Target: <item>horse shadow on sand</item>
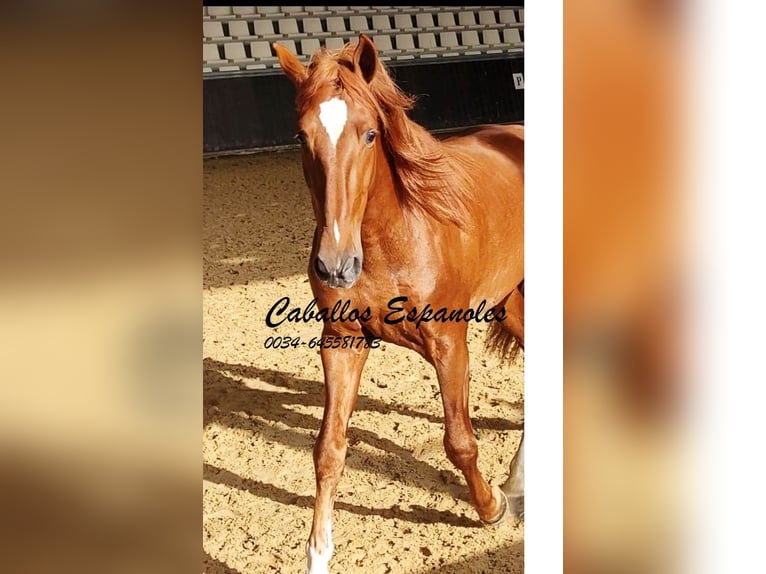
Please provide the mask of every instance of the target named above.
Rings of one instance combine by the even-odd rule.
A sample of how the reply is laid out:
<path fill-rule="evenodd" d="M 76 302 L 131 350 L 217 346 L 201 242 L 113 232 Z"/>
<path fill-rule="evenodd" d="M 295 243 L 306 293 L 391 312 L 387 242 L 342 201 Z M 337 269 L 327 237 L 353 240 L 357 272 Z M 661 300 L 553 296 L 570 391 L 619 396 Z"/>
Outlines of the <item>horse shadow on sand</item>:
<path fill-rule="evenodd" d="M 324 403 L 324 385 L 319 381 L 298 378 L 288 373 L 251 366 L 230 364 L 206 358 L 203 363 L 204 403 L 203 425 L 215 422 L 224 426 L 241 428 L 263 436 L 267 440 L 310 452 L 321 423 L 319 418 L 292 410 L 294 406 L 321 407 Z M 376 473 L 393 481 L 420 487 L 426 482 L 436 490 L 458 499 L 467 500 L 467 489 L 454 470 L 440 470 L 414 456 L 411 452 L 387 438 L 380 437 L 373 432 L 352 426 L 347 433 L 350 446 L 363 442 L 387 455 L 367 453 L 363 458 L 350 454 L 345 461 L 347 467 Z M 205 463 L 202 474 L 205 480 L 247 491 L 259 497 L 265 497 L 279 503 L 313 509 L 315 497 L 296 494 L 278 486 L 240 476 L 227 470 Z M 390 508 L 371 508 L 343 501 L 336 501 L 335 508 L 363 516 L 373 515 L 417 523 L 443 523 L 466 527 L 478 526 L 480 522 L 462 515 L 412 505 L 410 511 L 396 505 Z M 439 424 L 443 424 L 443 418 L 401 405 L 391 404 L 360 394 L 355 410 L 387 414 L 393 412 Z M 474 428 L 492 430 L 520 430 L 524 425 L 502 419 L 477 417 L 474 421 Z M 248 387 L 238 378 L 257 379 L 290 392 L 273 391 Z"/>

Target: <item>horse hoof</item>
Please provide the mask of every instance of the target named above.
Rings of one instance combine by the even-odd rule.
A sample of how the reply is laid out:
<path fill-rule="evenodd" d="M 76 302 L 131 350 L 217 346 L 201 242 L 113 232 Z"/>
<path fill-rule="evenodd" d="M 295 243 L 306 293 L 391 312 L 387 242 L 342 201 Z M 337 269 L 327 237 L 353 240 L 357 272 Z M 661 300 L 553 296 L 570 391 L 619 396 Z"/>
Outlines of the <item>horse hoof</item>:
<path fill-rule="evenodd" d="M 507 484 L 500 488 L 505 495 L 509 505 L 509 512 L 513 515 L 515 519 L 520 520 L 524 519 L 524 493 L 518 489 L 511 489 Z"/>
<path fill-rule="evenodd" d="M 495 517 L 487 520 L 482 520 L 483 523 L 487 525 L 496 525 L 503 521 L 509 510 L 509 504 L 506 496 L 501 489 L 494 485 L 492 488 L 494 498 L 498 501 L 501 507 Z"/>
<path fill-rule="evenodd" d="M 510 511 L 514 517 L 518 520 L 524 520 L 524 497 L 522 494 L 521 496 L 507 497 L 509 503 Z"/>

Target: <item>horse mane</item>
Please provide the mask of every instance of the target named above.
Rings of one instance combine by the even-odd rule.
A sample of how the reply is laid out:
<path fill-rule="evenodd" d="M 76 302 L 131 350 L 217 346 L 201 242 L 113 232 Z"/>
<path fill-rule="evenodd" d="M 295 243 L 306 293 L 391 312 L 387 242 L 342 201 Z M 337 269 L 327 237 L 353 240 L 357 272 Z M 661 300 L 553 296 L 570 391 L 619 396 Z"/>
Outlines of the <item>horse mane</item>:
<path fill-rule="evenodd" d="M 381 63 L 377 62 L 375 74 L 368 84 L 355 69 L 353 55 L 356 45 L 350 43 L 335 52 L 324 48 L 314 55 L 308 69 L 308 75 L 298 91 L 297 106 L 300 114 L 307 109 L 319 90 L 328 85 L 334 85 L 338 95 L 347 93 L 353 101 L 363 103 L 375 111 L 379 119 L 380 133 L 387 153 L 392 163 L 397 194 L 404 205 L 424 212 L 442 222 L 450 222 L 462 228 L 469 213 L 467 200 L 471 187 L 466 165 L 468 161 L 448 148 L 421 126 L 410 119 L 407 114 L 413 107 L 416 99 L 400 90 Z"/>

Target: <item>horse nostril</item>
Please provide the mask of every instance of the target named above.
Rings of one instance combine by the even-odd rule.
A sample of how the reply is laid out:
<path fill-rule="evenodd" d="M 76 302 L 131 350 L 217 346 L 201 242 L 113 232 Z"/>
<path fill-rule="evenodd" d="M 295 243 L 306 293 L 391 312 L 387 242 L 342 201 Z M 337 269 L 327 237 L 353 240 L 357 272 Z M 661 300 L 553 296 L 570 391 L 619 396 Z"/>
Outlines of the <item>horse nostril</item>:
<path fill-rule="evenodd" d="M 355 277 L 359 275 L 361 273 L 362 265 L 362 259 L 359 257 L 354 257 L 353 260 L 352 271 Z"/>
<path fill-rule="evenodd" d="M 342 265 L 339 271 L 341 275 L 345 275 L 347 273 L 352 269 L 353 264 L 353 260 L 352 258 L 348 258 L 344 260 Z"/>
<path fill-rule="evenodd" d="M 346 281 L 354 281 L 359 275 L 361 271 L 362 263 L 361 257 L 351 257 L 345 260 L 341 269 L 340 274 Z"/>
<path fill-rule="evenodd" d="M 326 266 L 322 260 L 317 256 L 314 261 L 314 268 L 317 275 L 320 280 L 325 281 L 329 280 L 330 274 Z"/>

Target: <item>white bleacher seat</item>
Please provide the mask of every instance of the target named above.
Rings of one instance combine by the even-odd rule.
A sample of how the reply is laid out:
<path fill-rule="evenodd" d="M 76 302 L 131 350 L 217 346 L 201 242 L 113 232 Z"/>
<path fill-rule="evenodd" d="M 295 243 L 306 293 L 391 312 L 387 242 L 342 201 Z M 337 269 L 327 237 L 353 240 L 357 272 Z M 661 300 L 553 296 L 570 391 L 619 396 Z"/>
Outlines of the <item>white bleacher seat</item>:
<path fill-rule="evenodd" d="M 448 28 L 456 26 L 455 20 L 454 18 L 454 14 L 450 12 L 439 12 L 437 18 L 439 27 L 443 27 Z"/>
<path fill-rule="evenodd" d="M 279 33 L 283 35 L 298 35 L 299 31 L 298 27 L 297 20 L 293 18 L 285 18 L 277 21 L 278 29 Z"/>
<path fill-rule="evenodd" d="M 229 65 L 224 65 L 220 67 L 219 67 L 218 71 L 223 72 L 235 72 L 240 70 L 240 65 L 231 64 Z"/>
<path fill-rule="evenodd" d="M 335 17 L 329 17 L 326 19 L 328 32 L 346 32 L 345 21 L 343 17 L 337 16 Z"/>
<path fill-rule="evenodd" d="M 443 47 L 448 48 L 455 48 L 459 47 L 459 44 L 456 32 L 452 31 L 447 31 L 439 33 L 440 45 Z"/>
<path fill-rule="evenodd" d="M 232 13 L 230 6 L 208 6 L 208 15 L 212 17 L 221 17 L 230 16 Z"/>
<path fill-rule="evenodd" d="M 482 31 L 482 40 L 484 45 L 484 49 L 487 54 L 495 54 L 502 53 L 506 45 L 501 40 L 499 31 L 496 29 L 486 29 Z"/>
<path fill-rule="evenodd" d="M 262 19 L 258 19 L 253 21 L 254 28 L 254 32 L 256 36 L 274 36 L 275 34 L 272 20 Z"/>
<path fill-rule="evenodd" d="M 518 21 L 522 23 L 524 22 L 524 9 L 520 9 L 518 12 Z"/>
<path fill-rule="evenodd" d="M 509 9 L 499 10 L 499 23 L 517 23 L 516 16 L 514 10 Z"/>
<path fill-rule="evenodd" d="M 434 33 L 419 33 L 418 36 L 418 45 L 420 49 L 427 51 L 441 51 L 445 48 L 440 47 L 436 41 L 436 37 Z"/>
<path fill-rule="evenodd" d="M 305 39 L 300 41 L 301 49 L 301 53 L 305 56 L 311 57 L 316 52 L 321 48 L 319 40 L 315 38 Z"/>
<path fill-rule="evenodd" d="M 414 38 L 412 34 L 399 34 L 395 36 L 396 47 L 398 50 L 415 52 L 420 51 L 415 45 Z"/>
<path fill-rule="evenodd" d="M 459 26 L 472 26 L 476 25 L 475 16 L 473 12 L 459 12 Z"/>
<path fill-rule="evenodd" d="M 265 41 L 250 42 L 251 53 L 252 57 L 257 60 L 267 60 L 276 59 L 272 53 L 272 50 L 269 42 Z"/>
<path fill-rule="evenodd" d="M 409 14 L 396 14 L 394 17 L 394 24 L 396 29 L 403 29 L 405 30 L 413 28 L 412 19 Z"/>
<path fill-rule="evenodd" d="M 416 23 L 418 28 L 433 28 L 434 24 L 433 15 L 430 13 L 417 13 L 416 16 Z"/>
<path fill-rule="evenodd" d="M 482 53 L 478 49 L 480 45 L 481 45 L 478 32 L 475 30 L 468 31 L 463 31 L 461 34 L 461 43 L 464 48 L 466 48 L 465 55 L 474 55 Z"/>
<path fill-rule="evenodd" d="M 252 16 L 256 14 L 256 6 L 232 6 L 232 11 L 235 16 L 241 16 L 239 17 L 248 16 Z"/>
<path fill-rule="evenodd" d="M 208 67 L 203 67 L 203 74 L 206 73 L 211 73 L 213 71 L 212 68 Z"/>
<path fill-rule="evenodd" d="M 392 51 L 393 47 L 391 41 L 391 37 L 387 35 L 373 35 L 373 41 L 375 45 L 379 51 Z"/>
<path fill-rule="evenodd" d="M 326 48 L 330 50 L 336 50 L 340 49 L 344 46 L 345 42 L 343 38 L 337 37 L 330 37 L 326 39 L 325 44 Z"/>
<path fill-rule="evenodd" d="M 415 47 L 413 35 L 409 34 L 399 34 L 395 36 L 396 48 L 402 53 L 396 57 L 399 60 L 414 59 L 417 53 L 421 51 Z"/>
<path fill-rule="evenodd" d="M 231 42 L 224 44 L 224 52 L 226 59 L 235 62 L 233 63 L 238 63 L 242 61 L 249 60 L 246 54 L 244 44 L 240 42 Z"/>
<path fill-rule="evenodd" d="M 443 48 L 446 48 L 445 56 L 454 56 L 458 55 L 459 49 L 459 44 L 456 32 L 452 31 L 448 31 L 446 32 L 441 32 L 439 35 L 440 43 Z"/>
<path fill-rule="evenodd" d="M 237 20 L 235 21 L 231 21 L 228 26 L 229 30 L 229 36 L 236 38 L 247 37 L 251 35 L 249 29 L 247 21 L 243 20 Z"/>
<path fill-rule="evenodd" d="M 320 18 L 310 17 L 312 18 L 303 18 L 303 24 L 304 32 L 310 34 L 319 34 L 323 33 L 322 23 Z"/>
<path fill-rule="evenodd" d="M 516 45 L 521 44 L 521 40 L 518 28 L 517 30 L 515 27 L 514 29 L 505 29 L 503 32 L 503 38 L 505 43 L 513 44 Z"/>
<path fill-rule="evenodd" d="M 211 39 L 214 38 L 221 38 L 225 37 L 222 24 L 220 21 L 203 21 L 203 37 Z"/>
<path fill-rule="evenodd" d="M 497 45 L 502 43 L 498 29 L 485 29 L 482 33 L 483 44 L 490 46 Z"/>
<path fill-rule="evenodd" d="M 214 44 L 203 44 L 203 62 L 207 64 L 217 64 L 225 62 L 225 60 L 221 58 L 221 56 L 219 52 L 218 45 Z"/>
<path fill-rule="evenodd" d="M 206 6 L 203 6 L 203 17 L 207 16 L 208 15 L 207 8 Z"/>
<path fill-rule="evenodd" d="M 373 37 L 373 41 L 375 45 L 379 52 L 392 52 L 394 49 L 392 45 L 390 36 L 386 35 L 377 35 Z"/>
<path fill-rule="evenodd" d="M 478 32 L 474 30 L 469 31 L 463 31 L 461 34 L 462 46 L 467 47 L 475 47 L 481 45 Z"/>
<path fill-rule="evenodd" d="M 381 31 L 390 30 L 391 28 L 389 16 L 377 14 L 372 16 L 372 24 L 373 30 Z"/>
<path fill-rule="evenodd" d="M 366 16 L 355 15 L 350 17 L 350 27 L 351 31 L 357 32 L 361 32 L 368 31 L 369 29 L 367 18 Z"/>
<path fill-rule="evenodd" d="M 280 8 L 277 6 L 257 6 L 257 12 L 260 14 L 276 14 L 280 12 Z"/>
<path fill-rule="evenodd" d="M 327 10 L 327 6 L 305 6 L 304 9 L 305 11 L 310 13 L 317 12 L 323 12 Z"/>
<path fill-rule="evenodd" d="M 479 23 L 482 25 L 492 25 L 497 24 L 494 11 L 484 10 L 479 12 Z"/>
<path fill-rule="evenodd" d="M 281 6 L 281 11 L 286 14 L 290 14 L 294 13 L 303 12 L 303 7 L 299 6 Z"/>
<path fill-rule="evenodd" d="M 251 54 L 254 60 L 252 63 L 247 65 L 246 68 L 250 70 L 257 69 L 264 69 L 268 66 L 273 66 L 277 64 L 278 60 L 272 53 L 271 47 L 269 41 L 260 41 L 256 42 L 251 42 L 250 45 Z"/>

